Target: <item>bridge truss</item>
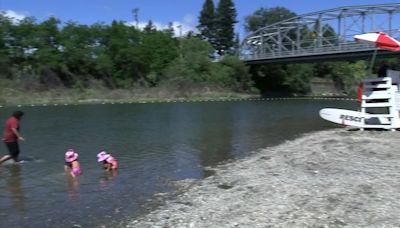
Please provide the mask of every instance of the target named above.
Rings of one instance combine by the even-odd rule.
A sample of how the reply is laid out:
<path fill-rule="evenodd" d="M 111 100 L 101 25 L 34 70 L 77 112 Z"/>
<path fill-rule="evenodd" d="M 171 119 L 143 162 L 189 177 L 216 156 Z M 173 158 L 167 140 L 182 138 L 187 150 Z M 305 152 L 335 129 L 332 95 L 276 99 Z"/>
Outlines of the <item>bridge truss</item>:
<path fill-rule="evenodd" d="M 292 58 L 296 59 L 313 57 L 315 58 L 333 55 L 348 55 L 364 53 L 371 53 L 376 48 L 371 44 L 362 44 L 358 43 L 353 39 L 354 35 L 370 32 L 383 31 L 396 39 L 400 40 L 400 3 L 392 4 L 367 5 L 359 6 L 351 6 L 343 7 L 301 15 L 279 22 L 266 26 L 247 36 L 242 43 L 241 48 L 241 55 L 242 59 L 248 62 L 257 61 L 269 62 L 286 61 Z"/>

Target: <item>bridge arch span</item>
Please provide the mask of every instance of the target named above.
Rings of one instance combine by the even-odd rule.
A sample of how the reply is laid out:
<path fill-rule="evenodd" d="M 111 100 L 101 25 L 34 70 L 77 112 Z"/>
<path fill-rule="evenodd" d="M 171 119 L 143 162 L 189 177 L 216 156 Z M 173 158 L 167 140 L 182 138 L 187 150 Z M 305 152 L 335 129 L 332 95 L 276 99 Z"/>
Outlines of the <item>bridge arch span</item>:
<path fill-rule="evenodd" d="M 354 39 L 354 35 L 370 32 L 382 31 L 390 35 L 396 39 L 400 40 L 400 3 L 394 3 L 392 4 L 364 5 L 360 6 L 347 6 L 316 12 L 301 15 L 266 26 L 245 37 L 241 45 L 241 58 L 249 64 L 256 63 L 261 63 L 291 61 L 303 61 L 340 58 L 364 58 L 372 55 L 372 51 L 376 49 L 372 44 L 366 44 L 356 43 Z M 380 51 L 382 55 L 397 55 L 397 52 Z"/>

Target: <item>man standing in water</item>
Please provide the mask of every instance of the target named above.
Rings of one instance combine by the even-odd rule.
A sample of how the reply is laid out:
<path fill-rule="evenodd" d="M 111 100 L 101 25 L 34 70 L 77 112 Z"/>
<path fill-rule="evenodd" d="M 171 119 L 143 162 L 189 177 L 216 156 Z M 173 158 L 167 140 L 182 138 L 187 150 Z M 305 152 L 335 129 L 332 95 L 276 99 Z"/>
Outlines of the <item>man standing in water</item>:
<path fill-rule="evenodd" d="M 19 124 L 21 119 L 24 114 L 22 111 L 16 111 L 11 115 L 13 116 L 9 117 L 5 123 L 3 135 L 3 140 L 7 148 L 8 148 L 9 154 L 4 156 L 0 158 L 0 164 L 5 161 L 11 159 L 12 159 L 16 162 L 18 162 L 18 156 L 20 152 L 18 142 L 19 140 L 24 141 L 24 139 L 20 133 L 19 128 L 20 124 Z"/>

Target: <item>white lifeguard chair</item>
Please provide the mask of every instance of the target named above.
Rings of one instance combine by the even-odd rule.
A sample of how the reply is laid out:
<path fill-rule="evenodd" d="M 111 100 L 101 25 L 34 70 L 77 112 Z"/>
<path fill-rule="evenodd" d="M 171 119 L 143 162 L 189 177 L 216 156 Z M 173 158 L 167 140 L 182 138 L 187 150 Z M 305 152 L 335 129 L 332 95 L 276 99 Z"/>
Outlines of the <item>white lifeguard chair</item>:
<path fill-rule="evenodd" d="M 385 129 L 394 131 L 400 127 L 400 120 L 399 116 L 400 106 L 400 71 L 386 70 L 386 77 L 367 79 L 363 81 L 363 94 L 361 97 L 361 111 L 355 111 L 342 109 L 328 108 L 320 110 L 320 115 L 322 118 L 332 122 L 344 125 L 356 127 L 362 130 L 366 128 L 372 128 Z M 376 48 L 371 61 L 371 70 L 376 57 L 378 49 L 383 49 L 391 51 L 400 51 L 400 42 L 383 32 L 372 32 L 354 36 L 356 41 L 363 41 L 374 44 Z"/>
<path fill-rule="evenodd" d="M 363 92 L 361 104 L 361 111 L 365 117 L 363 120 L 365 125 L 360 129 L 369 128 L 379 128 L 391 130 L 393 131 L 400 127 L 400 120 L 399 116 L 400 104 L 400 95 L 399 91 L 400 79 L 400 71 L 387 70 L 387 77 L 367 79 L 363 81 Z"/>

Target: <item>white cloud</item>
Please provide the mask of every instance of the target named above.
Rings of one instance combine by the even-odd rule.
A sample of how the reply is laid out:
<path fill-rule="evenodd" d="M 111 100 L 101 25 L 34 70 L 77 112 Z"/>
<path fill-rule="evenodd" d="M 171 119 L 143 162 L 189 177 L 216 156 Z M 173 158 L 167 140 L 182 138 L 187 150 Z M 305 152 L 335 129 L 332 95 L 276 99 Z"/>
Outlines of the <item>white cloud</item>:
<path fill-rule="evenodd" d="M 174 34 L 176 37 L 185 36 L 189 31 L 197 32 L 197 30 L 193 24 L 195 18 L 191 15 L 187 15 L 181 20 L 183 21 L 174 21 L 170 23 L 172 23 L 172 27 L 174 30 Z M 157 30 L 161 30 L 168 29 L 170 24 L 166 24 L 155 21 L 151 21 Z M 139 22 L 138 25 L 139 28 L 142 29 L 148 24 L 148 20 L 147 22 Z M 132 26 L 136 26 L 136 22 L 128 22 L 125 24 Z"/>
<path fill-rule="evenodd" d="M 25 18 L 26 16 L 24 14 L 20 13 L 10 10 L 5 10 L 7 11 L 3 11 L 3 14 L 7 17 L 11 18 L 12 19 L 14 23 L 16 23 L 21 20 Z"/>

